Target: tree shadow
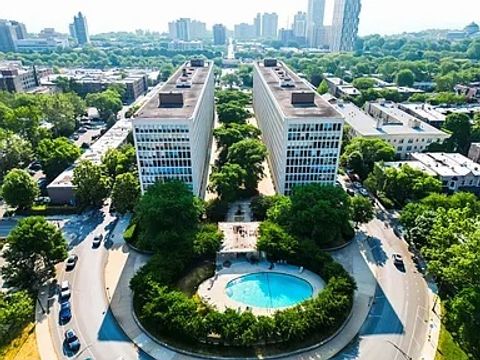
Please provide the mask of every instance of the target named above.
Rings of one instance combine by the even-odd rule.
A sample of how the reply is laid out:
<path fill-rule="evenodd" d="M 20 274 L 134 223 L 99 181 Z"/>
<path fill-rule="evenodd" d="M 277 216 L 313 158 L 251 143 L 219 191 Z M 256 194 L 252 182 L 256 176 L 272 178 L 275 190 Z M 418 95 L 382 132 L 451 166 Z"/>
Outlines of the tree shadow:
<path fill-rule="evenodd" d="M 388 261 L 388 257 L 385 251 L 384 252 L 382 241 L 378 238 L 370 236 L 366 236 L 361 242 L 361 249 L 365 254 L 365 256 L 368 262 L 378 265 L 383 267 Z"/>
<path fill-rule="evenodd" d="M 90 210 L 70 219 L 66 221 L 63 227 L 62 231 L 67 240 L 69 249 L 70 250 L 82 243 L 86 238 L 89 235 L 95 230 L 98 225 L 102 223 L 105 215 L 99 210 Z"/>
<path fill-rule="evenodd" d="M 343 360 L 358 359 L 360 352 L 360 340 L 358 336 L 356 336 L 341 352 L 332 358 L 332 360 Z"/>

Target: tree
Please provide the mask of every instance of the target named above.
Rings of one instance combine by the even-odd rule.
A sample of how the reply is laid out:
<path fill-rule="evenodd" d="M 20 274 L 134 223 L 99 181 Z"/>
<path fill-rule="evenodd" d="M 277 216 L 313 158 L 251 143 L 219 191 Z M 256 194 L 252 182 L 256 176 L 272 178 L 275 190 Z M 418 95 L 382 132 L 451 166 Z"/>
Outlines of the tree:
<path fill-rule="evenodd" d="M 296 238 L 290 235 L 279 225 L 270 221 L 264 221 L 259 227 L 260 235 L 257 244 L 258 250 L 266 252 L 270 260 L 274 261 L 284 259 L 290 259 L 297 251 L 299 244 Z"/>
<path fill-rule="evenodd" d="M 234 103 L 244 107 L 248 105 L 251 101 L 251 95 L 248 94 L 239 90 L 228 89 L 226 90 L 217 91 L 215 95 L 216 95 L 217 103 L 218 104 Z"/>
<path fill-rule="evenodd" d="M 270 196 L 261 195 L 254 197 L 251 201 L 250 206 L 253 216 L 256 221 L 262 221 L 266 219 L 268 210 L 274 206 L 279 200 L 280 202 L 284 195 L 278 195 Z"/>
<path fill-rule="evenodd" d="M 218 226 L 215 224 L 203 224 L 195 235 L 193 246 L 193 251 L 196 256 L 203 257 L 211 259 L 215 257 L 221 246 L 223 238 L 223 233 L 218 230 Z"/>
<path fill-rule="evenodd" d="M 132 171 L 135 166 L 136 162 L 136 158 L 135 149 L 132 145 L 128 144 L 117 149 L 113 148 L 109 149 L 105 154 L 102 159 L 102 163 L 111 179 L 115 179 L 119 175 L 128 172 Z"/>
<path fill-rule="evenodd" d="M 32 299 L 26 291 L 15 291 L 7 293 L 0 292 L 0 325 L 0 345 L 2 346 L 9 343 L 12 339 L 16 338 L 23 329 L 27 322 L 31 321 L 34 310 L 34 303 Z"/>
<path fill-rule="evenodd" d="M 329 89 L 328 84 L 324 78 L 320 84 L 317 89 L 317 91 L 320 95 L 324 95 L 324 94 L 328 93 Z"/>
<path fill-rule="evenodd" d="M 140 231 L 140 242 L 144 245 L 159 251 L 169 251 L 177 247 L 181 244 L 189 241 L 189 234 L 197 228 L 199 218 L 203 211 L 202 205 L 200 200 L 194 196 L 188 186 L 182 182 L 172 180 L 164 183 L 159 182 L 149 187 L 146 192 L 140 200 L 136 208 L 136 215 L 141 228 Z"/>
<path fill-rule="evenodd" d="M 409 69 L 401 69 L 397 74 L 396 78 L 396 82 L 398 86 L 405 86 L 409 87 L 413 86 L 413 85 L 415 81 L 415 74 Z"/>
<path fill-rule="evenodd" d="M 67 256 L 67 244 L 60 230 L 54 225 L 49 223 L 42 217 L 29 217 L 19 221 L 17 225 L 11 232 L 7 239 L 7 247 L 3 254 L 6 264 L 2 269 L 2 274 L 6 282 L 9 286 L 27 290 L 31 292 L 38 291 L 39 287 L 55 275 L 55 264 L 64 260 Z"/>
<path fill-rule="evenodd" d="M 71 97 L 61 94 L 55 94 L 43 98 L 42 107 L 43 112 L 47 119 L 53 126 L 52 130 L 55 136 L 69 136 L 74 132 L 76 125 L 76 110 L 71 101 Z"/>
<path fill-rule="evenodd" d="M 98 207 L 102 206 L 110 191 L 110 179 L 104 173 L 104 171 L 100 165 L 97 165 L 87 160 L 79 163 L 74 169 L 72 182 L 75 187 L 75 199 L 78 205 L 83 208 L 90 207 Z"/>
<path fill-rule="evenodd" d="M 248 124 L 240 124 L 233 123 L 222 125 L 214 130 L 213 134 L 217 143 L 218 148 L 220 148 L 220 152 L 218 156 L 218 162 L 220 165 L 226 163 L 228 155 L 228 151 L 231 145 L 245 139 L 250 138 L 259 138 L 261 133 L 259 129 L 252 125 Z"/>
<path fill-rule="evenodd" d="M 465 155 L 467 154 L 470 146 L 471 140 L 471 134 L 472 126 L 470 122 L 470 118 L 465 114 L 457 113 L 453 113 L 448 115 L 444 123 L 443 129 L 451 133 L 450 137 L 446 142 L 452 144 L 454 151 L 457 151 Z"/>
<path fill-rule="evenodd" d="M 361 179 L 365 179 L 372 170 L 375 162 L 382 161 L 392 161 L 395 156 L 395 148 L 384 140 L 376 138 L 365 138 L 359 137 L 353 139 L 345 148 L 345 150 L 341 160 L 343 164 L 354 171 Z"/>
<path fill-rule="evenodd" d="M 374 217 L 374 213 L 373 206 L 371 202 L 368 198 L 361 196 L 356 196 L 351 199 L 352 215 L 352 219 L 356 224 L 357 228 L 359 223 L 367 223 L 371 221 Z"/>
<path fill-rule="evenodd" d="M 234 85 L 240 86 L 242 82 L 238 75 L 233 73 L 231 73 L 224 75 L 221 80 L 224 83 L 231 89 Z"/>
<path fill-rule="evenodd" d="M 39 194 L 39 189 L 37 184 L 33 178 L 25 171 L 20 169 L 14 169 L 9 171 L 5 177 L 2 188 L 2 194 L 5 200 L 8 205 L 22 209 L 30 208 L 32 206 L 35 199 Z"/>
<path fill-rule="evenodd" d="M 4 130 L 0 128 L 0 178 L 1 180 L 8 171 L 14 168 L 21 168 L 27 165 L 32 160 L 33 156 L 32 146 L 31 146 L 30 142 L 15 134 L 9 131 Z"/>
<path fill-rule="evenodd" d="M 137 176 L 133 173 L 127 172 L 116 176 L 114 184 L 112 191 L 112 205 L 115 207 L 116 211 L 122 214 L 133 210 L 136 205 L 140 195 L 140 185 Z"/>
<path fill-rule="evenodd" d="M 100 93 L 91 93 L 86 96 L 86 101 L 88 105 L 97 108 L 99 112 L 100 117 L 105 120 L 108 120 L 115 116 L 123 107 L 121 95 L 117 91 L 109 89 Z"/>
<path fill-rule="evenodd" d="M 353 80 L 352 85 L 359 90 L 365 90 L 373 88 L 375 86 L 376 82 L 374 79 L 370 78 L 365 78 L 361 77 Z"/>
<path fill-rule="evenodd" d="M 246 139 L 232 145 L 229 150 L 227 162 L 234 164 L 237 164 L 246 171 L 246 175 L 244 183 L 245 189 L 249 192 L 255 192 L 259 181 L 263 178 L 264 174 L 263 162 L 265 161 L 267 154 L 267 150 L 264 144 L 259 139 Z"/>
<path fill-rule="evenodd" d="M 217 105 L 217 110 L 218 118 L 220 123 L 229 124 L 233 123 L 244 124 L 246 123 L 246 121 L 251 115 L 243 106 L 238 103 L 232 101 L 232 102 Z"/>
<path fill-rule="evenodd" d="M 229 202 L 234 201 L 238 196 L 241 190 L 247 176 L 247 171 L 243 169 L 240 165 L 227 163 L 220 168 L 213 171 L 210 176 L 210 181 L 209 190 L 217 193 L 221 200 Z"/>
<path fill-rule="evenodd" d="M 238 70 L 237 73 L 238 77 L 241 79 L 243 87 L 253 87 L 253 66 L 245 65 L 241 65 Z"/>
<path fill-rule="evenodd" d="M 168 80 L 173 73 L 174 72 L 174 68 L 171 63 L 166 63 L 165 65 L 164 63 L 160 69 L 159 74 L 157 80 L 160 82 L 164 82 Z"/>
<path fill-rule="evenodd" d="M 479 60 L 480 60 L 480 41 L 476 40 L 474 41 L 472 41 L 467 51 L 467 55 L 470 59 Z"/>
<path fill-rule="evenodd" d="M 52 180 L 68 167 L 74 163 L 75 161 L 81 154 L 80 148 L 66 138 L 61 137 L 52 140 L 50 139 L 43 139 L 38 145 L 37 150 L 37 154 L 42 167 L 43 171 L 49 180 Z"/>

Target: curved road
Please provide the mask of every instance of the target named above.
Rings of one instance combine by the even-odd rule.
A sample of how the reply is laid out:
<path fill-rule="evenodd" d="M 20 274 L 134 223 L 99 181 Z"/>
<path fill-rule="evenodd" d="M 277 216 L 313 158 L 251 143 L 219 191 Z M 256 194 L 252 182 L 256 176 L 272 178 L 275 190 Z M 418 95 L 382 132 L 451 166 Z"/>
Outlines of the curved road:
<path fill-rule="evenodd" d="M 393 231 L 378 217 L 362 229 L 372 238 L 367 242 L 372 252 L 366 260 L 378 282 L 375 301 L 358 337 L 343 351 L 335 357 L 336 360 L 347 359 L 420 359 L 422 355 L 422 348 L 428 336 L 428 326 L 429 306 L 426 281 L 417 271 L 410 257 L 406 244 L 394 235 Z M 116 219 L 104 209 L 100 213 L 78 216 L 65 225 L 64 230 L 68 237 L 73 238 L 70 244 L 73 252 L 79 256 L 79 260 L 74 270 L 70 272 L 59 271 L 59 281 L 68 279 L 72 288 L 72 299 L 73 319 L 65 326 L 58 325 L 58 301 L 54 303 L 49 319 L 52 336 L 61 358 L 108 360 L 132 359 L 151 360 L 151 358 L 137 349 L 122 331 L 109 311 L 104 284 L 104 269 L 108 254 L 108 247 L 104 243 L 97 249 L 92 248 L 93 235 L 103 233 L 106 239 L 108 232 L 113 227 Z M 82 343 L 82 347 L 79 353 L 73 356 L 63 350 L 63 332 L 70 327 L 76 330 Z M 401 253 L 405 260 L 405 273 L 394 266 L 390 256 L 394 253 Z M 315 351 L 295 358 L 315 358 Z M 379 210 L 379 217 L 384 216 Z"/>

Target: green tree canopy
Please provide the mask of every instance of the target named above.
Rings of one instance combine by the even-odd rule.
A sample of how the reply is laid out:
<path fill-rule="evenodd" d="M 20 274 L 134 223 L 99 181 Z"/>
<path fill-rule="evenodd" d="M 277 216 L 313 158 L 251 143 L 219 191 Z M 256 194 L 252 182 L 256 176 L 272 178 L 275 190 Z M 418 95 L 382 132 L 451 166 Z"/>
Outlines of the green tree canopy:
<path fill-rule="evenodd" d="M 360 90 L 365 90 L 373 88 L 375 86 L 376 82 L 374 79 L 370 78 L 368 78 L 360 77 L 353 80 L 352 85 L 356 88 Z"/>
<path fill-rule="evenodd" d="M 3 346 L 7 344 L 16 337 L 23 329 L 27 322 L 32 321 L 32 315 L 34 312 L 34 302 L 26 291 L 16 291 L 7 293 L 0 292 L 0 324 L 3 324 L 0 328 L 0 346 Z"/>
<path fill-rule="evenodd" d="M 133 211 L 138 201 L 140 194 L 140 186 L 138 177 L 135 173 L 127 172 L 116 176 L 114 184 L 112 191 L 112 203 L 115 208 L 117 212 L 123 214 L 130 211 Z"/>
<path fill-rule="evenodd" d="M 31 146 L 30 142 L 17 135 L 10 131 L 7 131 L 0 128 L 0 178 L 1 180 L 8 171 L 14 168 L 21 168 L 27 165 L 32 160 L 33 156 L 32 146 Z"/>
<path fill-rule="evenodd" d="M 132 145 L 128 144 L 117 149 L 113 148 L 109 149 L 102 158 L 102 162 L 108 174 L 112 180 L 117 176 L 124 173 L 129 172 L 133 170 L 136 164 L 136 158 L 135 149 Z"/>
<path fill-rule="evenodd" d="M 35 199 L 39 194 L 39 189 L 36 182 L 26 171 L 19 169 L 10 170 L 5 177 L 2 187 L 2 195 L 8 205 L 22 209 L 30 208 L 32 206 Z"/>
<path fill-rule="evenodd" d="M 216 92 L 215 95 L 217 100 L 217 104 L 224 104 L 232 102 L 240 105 L 241 106 L 247 106 L 251 101 L 251 97 L 252 96 L 247 93 L 237 90 L 225 89 L 227 90 L 221 90 Z"/>
<path fill-rule="evenodd" d="M 9 286 L 27 290 L 33 292 L 38 290 L 40 286 L 55 275 L 55 264 L 64 260 L 67 256 L 67 245 L 61 231 L 41 217 L 29 217 L 19 221 L 17 225 L 11 232 L 7 239 L 8 246 L 4 252 L 4 256 L 6 264 L 2 269 L 2 275 Z"/>
<path fill-rule="evenodd" d="M 270 221 L 264 221 L 260 226 L 260 235 L 257 244 L 258 250 L 266 252 L 270 260 L 274 261 L 284 259 L 290 259 L 296 252 L 299 246 L 298 242 L 294 237 L 290 235 L 279 225 Z"/>
<path fill-rule="evenodd" d="M 363 223 L 367 223 L 374 218 L 374 213 L 373 206 L 369 198 L 357 195 L 351 199 L 352 215 L 352 219 L 357 225 Z"/>
<path fill-rule="evenodd" d="M 236 123 L 241 124 L 245 124 L 247 119 L 251 116 L 249 112 L 240 104 L 233 101 L 231 102 L 217 105 L 217 111 L 219 122 L 226 124 Z"/>
<path fill-rule="evenodd" d="M 81 154 L 80 148 L 66 138 L 61 137 L 52 140 L 48 139 L 41 140 L 37 147 L 36 151 L 44 172 L 48 179 L 52 180 L 56 177 L 69 166 L 72 165 Z"/>
<path fill-rule="evenodd" d="M 123 107 L 121 95 L 117 91 L 109 89 L 99 93 L 91 93 L 86 96 L 86 101 L 89 106 L 96 107 L 99 112 L 100 117 L 105 120 L 108 120 L 115 116 Z"/>
<path fill-rule="evenodd" d="M 82 161 L 74 169 L 72 182 L 75 187 L 75 199 L 78 205 L 83 208 L 91 207 L 101 207 L 108 196 L 110 192 L 110 179 L 104 172 L 102 166 L 94 164 L 90 161 Z"/>
<path fill-rule="evenodd" d="M 240 194 L 247 175 L 247 171 L 237 164 L 226 163 L 219 169 L 215 169 L 210 176 L 210 180 L 209 189 L 217 193 L 221 200 L 229 202 L 234 201 Z"/>
<path fill-rule="evenodd" d="M 396 78 L 396 82 L 398 86 L 403 86 L 412 87 L 415 81 L 415 74 L 409 69 L 401 69 L 397 74 Z"/>
<path fill-rule="evenodd" d="M 324 94 L 328 93 L 329 89 L 327 81 L 324 78 L 320 84 L 317 89 L 317 91 L 320 95 L 324 95 Z"/>
<path fill-rule="evenodd" d="M 220 148 L 220 152 L 218 158 L 219 164 L 223 164 L 227 161 L 228 153 L 229 148 L 235 143 L 248 138 L 259 138 L 261 133 L 259 129 L 252 125 L 248 124 L 242 124 L 233 123 L 229 124 L 225 124 L 215 129 L 213 133 L 217 143 L 218 148 Z"/>
<path fill-rule="evenodd" d="M 443 129 L 448 131 L 451 135 L 449 139 L 445 141 L 451 144 L 454 150 L 466 155 L 470 147 L 471 139 L 472 126 L 470 122 L 470 118 L 467 115 L 459 113 L 448 114 L 443 126 Z"/>

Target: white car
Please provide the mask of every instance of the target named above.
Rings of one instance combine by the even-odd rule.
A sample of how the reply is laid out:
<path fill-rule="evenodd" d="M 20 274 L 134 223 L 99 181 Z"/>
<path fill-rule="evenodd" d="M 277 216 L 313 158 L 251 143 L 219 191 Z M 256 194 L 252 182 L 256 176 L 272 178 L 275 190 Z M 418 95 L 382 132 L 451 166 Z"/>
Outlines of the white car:
<path fill-rule="evenodd" d="M 61 300 L 65 300 L 69 298 L 71 296 L 71 292 L 69 282 L 65 280 L 65 281 L 62 282 L 60 288 L 60 298 Z"/>

